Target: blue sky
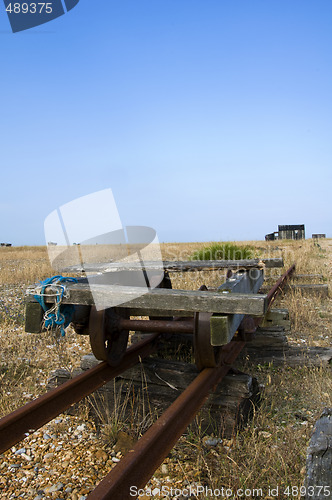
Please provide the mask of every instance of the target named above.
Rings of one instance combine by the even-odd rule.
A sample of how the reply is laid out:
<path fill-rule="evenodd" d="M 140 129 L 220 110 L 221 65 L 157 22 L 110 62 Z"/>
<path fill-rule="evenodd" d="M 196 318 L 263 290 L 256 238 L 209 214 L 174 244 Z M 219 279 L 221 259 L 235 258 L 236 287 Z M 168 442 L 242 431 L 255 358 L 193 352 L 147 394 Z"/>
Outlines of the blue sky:
<path fill-rule="evenodd" d="M 44 244 L 44 218 L 56 208 L 79 197 L 107 188 L 112 188 L 123 225 L 150 225 L 157 231 L 160 241 L 202 241 L 264 239 L 265 234 L 277 230 L 278 224 L 306 224 L 307 236 L 319 231 L 332 238 L 331 195 L 332 148 L 332 4 L 330 0 L 148 0 L 80 0 L 79 4 L 67 14 L 40 27 L 13 34 L 2 2 L 0 6 L 0 157 L 1 173 L 0 196 L 0 240 L 18 245 Z"/>

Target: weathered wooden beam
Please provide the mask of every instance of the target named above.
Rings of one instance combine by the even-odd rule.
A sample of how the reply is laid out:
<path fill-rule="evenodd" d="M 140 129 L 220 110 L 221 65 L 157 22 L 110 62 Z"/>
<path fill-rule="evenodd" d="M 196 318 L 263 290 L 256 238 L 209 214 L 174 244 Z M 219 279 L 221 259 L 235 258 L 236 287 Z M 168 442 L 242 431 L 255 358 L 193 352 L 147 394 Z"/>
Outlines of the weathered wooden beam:
<path fill-rule="evenodd" d="M 311 294 L 323 297 L 328 297 L 329 292 L 327 284 L 298 284 L 296 285 L 289 285 L 285 288 L 287 289 L 288 288 L 295 291 L 300 291 L 304 293 L 305 294 Z"/>
<path fill-rule="evenodd" d="M 258 267 L 265 268 L 283 267 L 283 258 L 269 258 L 267 259 L 254 259 L 232 260 L 206 260 L 200 261 L 196 260 L 192 261 L 164 261 L 163 263 L 156 261 L 150 261 L 144 262 L 144 267 L 150 271 L 159 270 L 163 267 L 170 272 L 185 272 L 205 270 L 234 269 L 249 269 Z M 69 266 L 62 271 L 71 272 L 86 272 L 101 273 L 125 271 L 140 271 L 142 267 L 142 263 L 138 262 L 113 262 L 109 263 L 93 263 L 84 265 L 84 269 L 81 265 Z"/>
<path fill-rule="evenodd" d="M 197 368 L 193 365 L 185 362 L 156 358 L 148 358 L 131 369 L 124 372 L 114 381 L 107 383 L 86 400 L 92 417 L 97 423 L 120 410 L 123 418 L 132 417 L 132 408 L 128 401 L 128 390 L 135 395 L 135 418 L 139 421 L 143 420 L 143 415 L 147 416 L 153 407 L 153 412 L 160 415 L 194 379 L 198 373 Z M 231 438 L 239 427 L 245 423 L 250 418 L 253 407 L 257 404 L 260 395 L 258 381 L 249 375 L 241 372 L 229 373 L 210 395 L 200 414 L 200 425 L 202 433 L 221 435 L 225 438 Z M 63 369 L 59 369 L 51 373 L 47 386 L 48 390 L 60 385 L 70 378 L 71 373 Z M 98 362 L 91 353 L 82 357 L 81 362 L 81 369 L 84 371 L 95 366 Z M 71 415 L 79 412 L 79 406 L 70 409 Z M 205 446 L 209 446 L 209 440 L 204 440 Z M 212 447 L 214 441 L 219 442 L 211 438 Z"/>
<path fill-rule="evenodd" d="M 325 277 L 321 274 L 293 274 L 291 278 L 293 280 L 291 281 L 302 280 L 304 281 L 309 280 L 323 280 L 324 278 Z M 275 275 L 271 276 L 267 276 L 266 279 L 267 280 L 271 280 L 275 281 L 281 277 L 281 275 Z"/>
<path fill-rule="evenodd" d="M 40 302 L 35 301 L 35 302 L 26 302 L 25 323 L 25 331 L 31 333 L 40 333 L 42 330 L 42 325 L 44 313 L 43 309 L 39 303 Z"/>
<path fill-rule="evenodd" d="M 193 291 L 155 288 L 146 293 L 142 294 L 142 288 L 134 287 L 80 284 L 66 284 L 65 287 L 67 297 L 63 296 L 62 303 L 66 304 L 83 305 L 94 305 L 94 298 L 102 302 L 111 304 L 114 303 L 116 298 L 117 307 L 125 308 L 148 309 L 154 309 L 162 311 L 177 311 L 183 315 L 185 312 L 206 312 L 230 314 L 249 314 L 255 316 L 263 316 L 267 310 L 267 300 L 266 295 L 243 293 L 228 293 L 204 291 Z M 46 303 L 54 303 L 55 299 L 51 287 L 45 289 L 46 294 L 44 298 Z M 34 302 L 34 296 L 27 296 L 27 301 Z"/>
<path fill-rule="evenodd" d="M 327 347 L 317 347 L 297 346 L 289 345 L 287 337 L 285 333 L 285 327 L 273 325 L 270 327 L 259 327 L 254 335 L 252 341 L 248 342 L 240 355 L 239 359 L 245 359 L 257 364 L 272 363 L 276 366 L 290 366 L 294 367 L 303 366 L 330 366 L 332 358 L 332 349 Z"/>
<path fill-rule="evenodd" d="M 286 331 L 290 331 L 291 326 L 289 318 L 289 313 L 288 309 L 270 309 L 260 324 L 260 328 L 262 329 L 266 327 L 268 328 L 274 326 L 282 326 Z"/>
<path fill-rule="evenodd" d="M 127 313 L 131 316 L 138 317 L 142 316 L 157 317 L 162 317 L 160 318 L 167 317 L 179 316 L 184 317 L 184 311 L 176 309 L 155 309 L 146 307 L 142 308 L 134 307 L 126 307 Z M 195 311 L 185 311 L 185 317 L 193 317 Z"/>
<path fill-rule="evenodd" d="M 323 280 L 324 278 L 325 277 L 321 274 L 295 274 L 292 276 L 292 280 L 309 280 L 314 279 Z"/>

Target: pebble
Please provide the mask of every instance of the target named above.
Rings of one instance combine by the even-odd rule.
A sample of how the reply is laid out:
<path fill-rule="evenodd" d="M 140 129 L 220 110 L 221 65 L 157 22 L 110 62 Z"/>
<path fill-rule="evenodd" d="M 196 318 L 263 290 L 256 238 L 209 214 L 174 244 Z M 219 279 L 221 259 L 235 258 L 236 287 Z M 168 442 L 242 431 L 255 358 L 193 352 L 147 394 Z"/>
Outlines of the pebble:
<path fill-rule="evenodd" d="M 74 455 L 72 451 L 68 451 L 64 456 L 63 458 L 64 460 L 68 460 L 68 461 L 72 458 L 73 458 Z"/>
<path fill-rule="evenodd" d="M 121 452 L 122 455 L 125 455 L 129 450 L 133 448 L 135 441 L 131 436 L 123 431 L 119 431 L 117 437 L 117 441 L 114 448 L 115 452 Z"/>
<path fill-rule="evenodd" d="M 25 454 L 26 453 L 26 449 L 24 448 L 23 448 L 16 450 L 14 453 L 17 455 Z"/>
<path fill-rule="evenodd" d="M 102 450 L 98 450 L 94 455 L 95 459 L 99 461 L 104 461 L 105 463 L 108 459 L 108 454 L 104 451 Z"/>
<path fill-rule="evenodd" d="M 168 468 L 166 464 L 162 464 L 161 467 L 161 473 L 166 475 L 167 473 L 168 475 Z"/>
<path fill-rule="evenodd" d="M 223 442 L 222 439 L 218 438 L 211 437 L 207 436 L 205 436 L 202 441 L 203 441 L 203 445 L 206 446 L 210 447 L 214 447 Z"/>
<path fill-rule="evenodd" d="M 80 432 L 84 431 L 86 429 L 86 425 L 85 424 L 81 424 L 83 425 L 80 425 L 77 427 L 75 433 L 76 431 Z"/>
<path fill-rule="evenodd" d="M 57 483 L 57 484 L 45 489 L 46 492 L 51 493 L 55 492 L 60 491 L 63 489 L 64 485 L 61 483 Z"/>
<path fill-rule="evenodd" d="M 44 459 L 46 462 L 51 461 L 54 457 L 54 453 L 48 453 L 44 455 Z"/>

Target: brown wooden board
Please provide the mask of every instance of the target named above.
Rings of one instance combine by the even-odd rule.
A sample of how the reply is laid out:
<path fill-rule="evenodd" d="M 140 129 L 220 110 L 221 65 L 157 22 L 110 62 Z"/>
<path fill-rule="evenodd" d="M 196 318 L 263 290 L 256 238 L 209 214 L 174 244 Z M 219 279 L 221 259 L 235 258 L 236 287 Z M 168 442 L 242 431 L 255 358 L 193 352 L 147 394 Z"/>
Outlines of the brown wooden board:
<path fill-rule="evenodd" d="M 110 303 L 116 297 L 117 303 L 117 307 L 125 308 L 148 309 L 154 309 L 162 311 L 177 311 L 182 314 L 188 312 L 206 312 L 230 314 L 249 314 L 255 316 L 263 316 L 267 310 L 267 299 L 266 295 L 242 293 L 228 293 L 204 291 L 195 291 L 164 289 L 156 288 L 151 290 L 147 293 L 139 295 L 143 290 L 136 287 L 113 286 L 101 285 L 91 285 L 79 283 L 80 284 L 69 284 L 65 285 L 67 297 L 63 297 L 62 304 L 87 305 L 94 305 L 94 297 L 101 297 L 105 302 L 110 298 Z M 46 288 L 44 298 L 46 303 L 53 303 L 55 299 L 54 295 L 47 296 L 48 288 Z M 33 295 L 27 295 L 27 301 L 31 302 L 35 301 Z M 50 287 L 50 293 L 53 293 Z"/>
<path fill-rule="evenodd" d="M 168 261 L 161 262 L 147 261 L 143 263 L 144 267 L 151 271 L 156 270 L 160 270 L 162 266 L 167 270 L 171 272 L 185 272 L 205 270 L 232 269 L 248 269 L 258 267 L 262 268 L 264 267 L 268 268 L 283 267 L 283 258 L 270 258 L 268 259 L 254 259 L 232 260 L 220 260 Z M 126 271 L 132 270 L 133 271 L 141 270 L 142 266 L 142 262 L 112 262 L 108 263 L 90 263 L 83 266 L 79 265 L 68 267 L 62 270 L 70 273 L 77 272 L 93 272 L 100 273 Z"/>
<path fill-rule="evenodd" d="M 304 294 L 310 294 L 317 295 L 323 297 L 328 297 L 329 291 L 328 285 L 326 284 L 300 284 L 296 285 L 288 285 L 289 289 L 302 292 Z"/>

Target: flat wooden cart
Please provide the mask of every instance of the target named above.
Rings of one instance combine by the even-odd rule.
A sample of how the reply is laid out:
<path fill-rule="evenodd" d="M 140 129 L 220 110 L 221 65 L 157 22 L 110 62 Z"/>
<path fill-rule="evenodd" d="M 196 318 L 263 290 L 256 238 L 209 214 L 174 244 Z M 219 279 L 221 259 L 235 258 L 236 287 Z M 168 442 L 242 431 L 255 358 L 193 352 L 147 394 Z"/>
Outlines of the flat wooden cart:
<path fill-rule="evenodd" d="M 192 336 L 194 347 L 195 362 L 199 369 L 218 366 L 220 359 L 220 348 L 230 342 L 236 334 L 240 336 L 254 330 L 255 318 L 261 318 L 266 314 L 268 307 L 268 296 L 259 292 L 264 280 L 264 268 L 283 267 L 283 259 L 255 259 L 236 261 L 171 261 L 163 263 L 163 276 L 157 287 L 153 287 L 153 271 L 160 272 L 160 262 L 145 262 L 145 276 L 152 276 L 145 287 L 125 286 L 120 283 L 135 282 L 135 276 L 142 272 L 141 263 L 114 263 L 89 265 L 84 270 L 90 276 L 77 278 L 77 283 L 53 283 L 41 289 L 36 288 L 28 290 L 26 306 L 26 331 L 36 333 L 43 331 L 43 320 L 47 311 L 55 305 L 61 309 L 71 305 L 71 323 L 77 333 L 89 335 L 92 350 L 97 359 L 106 361 L 114 366 L 120 363 L 126 351 L 130 331 L 153 333 L 160 333 L 163 337 L 181 333 Z M 208 290 L 204 285 L 198 290 L 174 290 L 168 272 L 182 272 L 227 269 L 227 279 L 216 288 Z M 101 298 L 103 303 L 117 305 L 97 310 L 95 303 L 100 303 Z M 74 266 L 66 270 L 77 274 L 83 271 L 80 266 Z M 39 303 L 37 293 L 42 293 L 44 308 Z M 59 287 L 61 287 L 61 301 L 59 301 Z M 149 319 L 136 319 L 143 317 Z"/>

